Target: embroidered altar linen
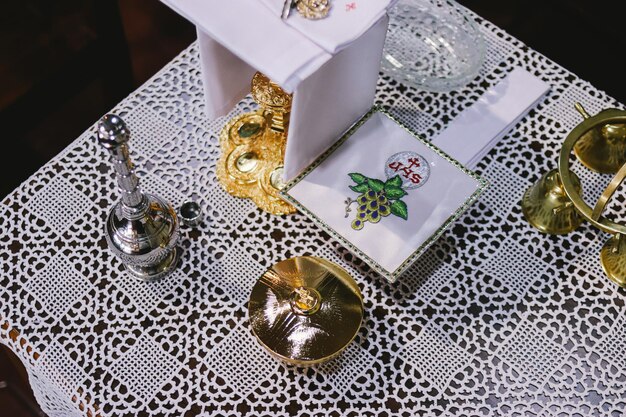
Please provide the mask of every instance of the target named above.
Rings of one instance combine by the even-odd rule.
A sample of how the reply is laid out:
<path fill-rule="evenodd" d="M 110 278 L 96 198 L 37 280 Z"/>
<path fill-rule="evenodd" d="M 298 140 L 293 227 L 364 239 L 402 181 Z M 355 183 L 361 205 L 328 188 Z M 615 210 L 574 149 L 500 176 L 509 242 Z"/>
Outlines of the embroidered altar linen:
<path fill-rule="evenodd" d="M 348 0 L 344 1 L 330 0 L 330 11 L 326 17 L 316 20 L 307 19 L 298 13 L 296 9 L 292 9 L 288 18 L 284 20 L 286 24 L 294 28 L 328 52 L 334 54 L 357 39 L 384 16 L 387 10 L 395 4 L 398 0 Z M 281 16 L 285 0 L 261 0 L 271 11 L 276 16 Z"/>
<path fill-rule="evenodd" d="M 392 282 L 424 252 L 455 219 L 474 202 L 486 187 L 485 182 L 431 144 L 419 138 L 385 114 L 373 109 L 326 153 L 284 188 L 283 196 L 386 278 Z"/>

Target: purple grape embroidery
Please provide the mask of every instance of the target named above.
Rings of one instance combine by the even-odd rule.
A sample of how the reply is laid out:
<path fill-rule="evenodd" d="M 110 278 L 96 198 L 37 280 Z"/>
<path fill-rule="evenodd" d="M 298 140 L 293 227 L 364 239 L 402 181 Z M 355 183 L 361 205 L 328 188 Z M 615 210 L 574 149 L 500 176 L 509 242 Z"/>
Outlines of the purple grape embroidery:
<path fill-rule="evenodd" d="M 408 208 L 402 198 L 408 194 L 406 190 L 420 187 L 428 180 L 430 173 L 430 167 L 427 161 L 421 156 L 414 152 L 405 151 L 392 155 L 387 161 L 385 169 L 388 179 L 384 181 L 374 178 L 370 178 L 360 173 L 355 172 L 347 174 L 355 184 L 348 187 L 359 195 L 354 200 L 349 197 L 345 200 L 346 208 L 345 218 L 349 218 L 349 213 L 353 211 L 351 205 L 356 204 L 356 214 L 350 226 L 355 230 L 362 230 L 366 222 L 377 223 L 383 218 L 391 214 L 406 220 L 408 219 Z"/>

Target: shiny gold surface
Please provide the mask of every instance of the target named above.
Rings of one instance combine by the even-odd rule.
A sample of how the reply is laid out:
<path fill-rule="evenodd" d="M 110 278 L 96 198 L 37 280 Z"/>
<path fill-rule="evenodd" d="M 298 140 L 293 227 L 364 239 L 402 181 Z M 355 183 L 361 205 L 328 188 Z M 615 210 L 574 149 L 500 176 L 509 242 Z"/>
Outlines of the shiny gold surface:
<path fill-rule="evenodd" d="M 278 132 L 286 132 L 288 125 L 289 115 L 292 103 L 292 95 L 287 93 L 278 85 L 258 71 L 254 76 L 252 81 L 251 88 L 252 97 L 265 111 L 265 113 L 271 121 L 271 129 Z"/>
<path fill-rule="evenodd" d="M 572 202 L 576 209 L 582 216 L 594 226 L 604 231 L 613 235 L 618 234 L 626 234 L 626 226 L 611 221 L 604 217 L 594 218 L 592 208 L 583 200 L 582 196 L 575 187 L 574 178 L 575 174 L 570 170 L 570 156 L 575 145 L 586 133 L 600 126 L 626 124 L 626 111 L 614 109 L 607 109 L 594 116 L 588 117 L 575 127 L 567 136 L 561 148 L 558 163 L 558 167 L 564 191 Z"/>
<path fill-rule="evenodd" d="M 602 215 L 608 203 L 617 189 L 626 179 L 626 111 L 617 109 L 606 109 L 591 117 L 579 103 L 575 103 L 575 109 L 585 118 L 567 136 L 561 148 L 558 163 L 558 170 L 552 170 L 542 176 L 539 182 L 526 191 L 522 200 L 522 211 L 529 223 L 541 231 L 546 233 L 561 234 L 574 230 L 583 220 L 587 220 L 590 224 L 613 236 L 603 247 L 600 255 L 602 267 L 609 278 L 621 287 L 626 287 L 626 226 L 612 221 Z M 603 173 L 616 173 L 592 209 L 583 199 L 580 180 L 570 169 L 570 156 L 573 151 L 585 166 L 595 171 Z"/>
<path fill-rule="evenodd" d="M 338 266 L 324 259 L 306 256 L 288 259 L 277 263 L 267 270 L 259 279 L 252 290 L 248 307 L 250 324 L 253 332 L 261 344 L 277 358 L 288 363 L 302 366 L 325 362 L 339 355 L 355 337 L 360 327 L 363 316 L 363 305 L 361 293 L 356 283 L 348 273 Z"/>
<path fill-rule="evenodd" d="M 219 138 L 221 155 L 217 163 L 216 172 L 219 182 L 226 191 L 234 196 L 251 199 L 259 208 L 270 213 L 279 215 L 295 213 L 296 209 L 280 198 L 278 193 L 283 186 L 282 171 L 290 108 L 292 97 L 262 74 L 256 73 L 252 82 L 252 96 L 262 108 L 257 111 L 241 115 L 229 121 L 222 130 Z"/>
<path fill-rule="evenodd" d="M 226 137 L 235 145 L 241 145 L 248 144 L 259 138 L 264 134 L 266 127 L 266 120 L 262 112 L 254 112 L 245 114 L 235 119 L 232 124 L 229 124 L 228 134 Z"/>
<path fill-rule="evenodd" d="M 566 234 L 574 230 L 583 222 L 583 218 L 576 212 L 572 203 L 563 188 L 558 171 L 555 169 L 548 172 L 541 177 L 538 182 L 529 188 L 525 193 L 522 200 L 522 210 L 525 217 L 532 226 L 545 233 L 552 234 Z M 582 193 L 582 189 L 579 179 L 574 175 L 573 177 L 574 185 L 578 193 Z"/>
<path fill-rule="evenodd" d="M 616 173 L 618 169 L 626 163 L 626 123 L 611 123 L 607 122 L 599 124 L 580 136 L 574 147 L 574 152 L 577 157 L 585 166 L 594 171 L 607 174 Z M 591 117 L 585 110 L 580 103 L 576 103 L 576 108 L 585 120 Z M 609 111 L 614 109 L 607 109 L 599 113 L 596 117 L 601 118 Z"/>
<path fill-rule="evenodd" d="M 612 221 L 602 216 L 603 211 L 619 185 L 623 183 L 626 173 L 626 166 L 622 165 L 617 167 L 618 171 L 603 193 L 593 209 L 584 201 L 580 192 L 575 186 L 574 175 L 570 170 L 570 154 L 580 140 L 585 140 L 586 135 L 600 128 L 607 131 L 607 139 L 612 135 L 619 138 L 621 126 L 626 126 L 626 111 L 615 109 L 607 109 L 594 116 L 587 116 L 583 109 L 582 113 L 586 116 L 585 120 L 578 125 L 568 134 L 560 151 L 558 167 L 562 182 L 563 189 L 580 215 L 594 226 L 612 235 L 601 251 L 600 257 L 603 269 L 609 278 L 620 286 L 626 287 L 626 250 L 624 242 L 626 233 L 626 226 Z M 579 111 L 583 108 L 578 104 Z"/>
<path fill-rule="evenodd" d="M 264 200 L 260 203 L 256 203 L 264 210 L 273 214 L 290 214 L 295 213 L 296 209 L 291 205 L 280 198 L 279 192 L 285 184 L 282 178 L 283 166 L 267 165 L 265 169 L 258 181 L 259 188 L 264 196 Z"/>
<path fill-rule="evenodd" d="M 626 177 L 626 164 L 624 164 L 619 170 L 602 194 L 593 209 L 592 214 L 592 218 L 594 221 L 598 221 L 606 206 L 608 202 L 613 195 L 617 189 L 623 182 Z"/>
<path fill-rule="evenodd" d="M 304 17 L 308 19 L 315 20 L 321 19 L 327 16 L 330 11 L 331 7 L 330 0 L 299 0 L 296 4 L 297 9 L 300 14 Z"/>
<path fill-rule="evenodd" d="M 626 287 L 626 238 L 622 235 L 618 234 L 610 238 L 603 247 L 600 254 L 601 263 L 604 271 L 611 280 L 621 287 Z"/>
<path fill-rule="evenodd" d="M 282 188 L 286 185 L 283 178 L 284 169 L 285 168 L 281 166 L 276 168 L 272 170 L 267 178 L 269 179 L 269 185 L 270 185 L 276 190 L 282 190 Z"/>

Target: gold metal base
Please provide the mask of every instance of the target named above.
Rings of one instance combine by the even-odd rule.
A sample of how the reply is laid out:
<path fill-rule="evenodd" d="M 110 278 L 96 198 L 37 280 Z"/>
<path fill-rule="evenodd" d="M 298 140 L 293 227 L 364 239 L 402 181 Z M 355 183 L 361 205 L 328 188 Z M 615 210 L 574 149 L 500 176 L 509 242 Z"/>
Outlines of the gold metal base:
<path fill-rule="evenodd" d="M 300 366 L 307 366 L 328 361 L 340 354 L 355 337 L 361 325 L 364 310 L 362 298 L 358 285 L 348 273 L 336 264 L 320 258 L 305 256 L 288 259 L 277 263 L 264 273 L 253 287 L 248 307 L 250 326 L 261 345 L 275 357 L 288 363 Z"/>
<path fill-rule="evenodd" d="M 543 233 L 554 234 L 566 234 L 576 229 L 584 220 L 573 207 L 572 203 L 563 189 L 560 177 L 558 170 L 554 169 L 544 174 L 537 183 L 530 187 L 525 193 L 522 199 L 522 211 L 524 216 L 531 225 Z M 572 173 L 577 191 L 581 194 L 582 188 L 579 179 Z"/>
<path fill-rule="evenodd" d="M 626 288 L 626 238 L 618 234 L 608 240 L 603 247 L 600 254 L 600 258 L 603 270 L 609 278 L 619 286 Z"/>
<path fill-rule="evenodd" d="M 261 209 L 272 214 L 280 215 L 296 213 L 296 209 L 280 198 L 278 192 L 284 185 L 282 179 L 285 139 L 285 134 L 271 129 L 262 110 L 256 112 L 244 114 L 229 121 L 221 131 L 219 140 L 222 153 L 217 163 L 216 173 L 221 185 L 227 192 L 236 197 L 249 198 Z"/>

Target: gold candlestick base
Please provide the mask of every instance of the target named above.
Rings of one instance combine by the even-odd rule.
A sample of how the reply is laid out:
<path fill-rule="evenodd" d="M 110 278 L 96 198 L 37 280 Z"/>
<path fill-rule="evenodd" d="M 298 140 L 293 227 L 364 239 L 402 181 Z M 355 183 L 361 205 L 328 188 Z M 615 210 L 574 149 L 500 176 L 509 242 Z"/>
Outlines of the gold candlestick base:
<path fill-rule="evenodd" d="M 222 130 L 219 136 L 221 155 L 217 163 L 216 172 L 219 182 L 228 193 L 236 197 L 249 198 L 261 209 L 272 214 L 281 215 L 295 213 L 297 209 L 280 198 L 278 193 L 284 185 L 282 177 L 289 115 L 291 104 L 291 95 L 287 94 L 277 85 L 258 72 L 252 80 L 252 92 L 254 100 L 262 107 L 258 111 L 247 113 L 230 120 Z"/>

